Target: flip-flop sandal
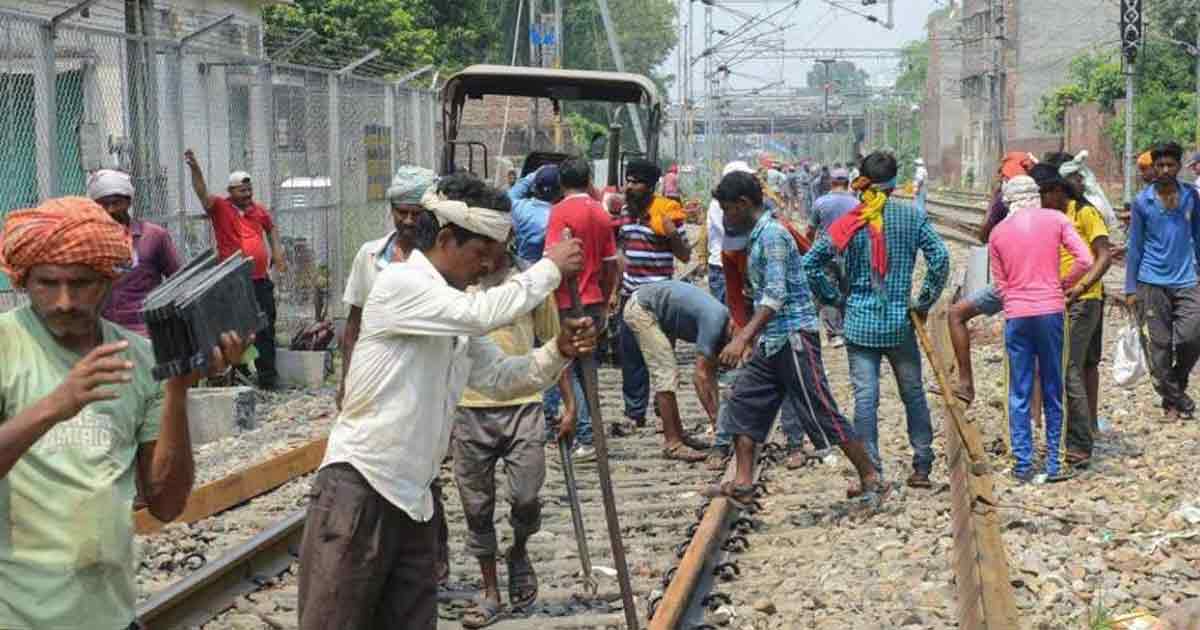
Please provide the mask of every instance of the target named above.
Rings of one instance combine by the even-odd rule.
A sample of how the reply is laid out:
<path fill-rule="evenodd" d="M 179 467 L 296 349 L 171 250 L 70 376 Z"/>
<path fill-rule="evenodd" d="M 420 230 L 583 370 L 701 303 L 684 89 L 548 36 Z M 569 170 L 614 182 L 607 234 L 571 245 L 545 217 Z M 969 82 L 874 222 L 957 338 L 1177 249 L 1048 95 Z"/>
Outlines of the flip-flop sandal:
<path fill-rule="evenodd" d="M 753 485 L 739 485 L 730 480 L 728 480 L 708 487 L 701 493 L 708 498 L 714 498 L 723 497 L 728 499 L 739 506 L 745 506 L 750 504 L 755 498 L 755 490 Z"/>
<path fill-rule="evenodd" d="M 846 499 L 854 499 L 862 496 L 863 490 L 859 481 L 852 481 L 848 486 L 846 492 Z"/>
<path fill-rule="evenodd" d="M 879 509 L 891 491 L 891 484 L 885 481 L 881 481 L 868 488 L 856 499 L 864 508 L 874 511 Z"/>
<path fill-rule="evenodd" d="M 683 433 L 682 441 L 685 445 L 695 450 L 706 451 L 713 447 L 712 443 L 701 439 L 690 433 Z"/>
<path fill-rule="evenodd" d="M 537 577 L 527 553 L 520 557 L 514 558 L 512 547 L 505 552 L 508 574 L 509 607 L 513 610 L 521 610 L 531 605 L 536 601 L 538 594 L 538 584 Z"/>
<path fill-rule="evenodd" d="M 491 625 L 501 619 L 501 605 L 485 598 L 481 597 L 469 608 L 465 611 L 461 619 L 461 625 L 465 628 L 473 630 Z"/>
<path fill-rule="evenodd" d="M 1047 475 L 1045 479 L 1046 483 L 1057 483 L 1067 481 L 1074 478 L 1076 476 L 1076 472 L 1071 467 L 1063 467 L 1056 475 Z"/>
<path fill-rule="evenodd" d="M 928 475 L 915 472 L 910 475 L 906 481 L 906 485 L 911 488 L 926 489 L 934 487 Z"/>
<path fill-rule="evenodd" d="M 1066 463 L 1077 469 L 1085 469 L 1089 468 L 1091 460 L 1091 456 L 1080 453 L 1068 452 L 1065 458 Z"/>
<path fill-rule="evenodd" d="M 663 455 L 666 459 L 686 462 L 690 463 L 701 462 L 708 458 L 705 452 L 696 450 L 681 442 L 681 443 L 663 449 Z"/>

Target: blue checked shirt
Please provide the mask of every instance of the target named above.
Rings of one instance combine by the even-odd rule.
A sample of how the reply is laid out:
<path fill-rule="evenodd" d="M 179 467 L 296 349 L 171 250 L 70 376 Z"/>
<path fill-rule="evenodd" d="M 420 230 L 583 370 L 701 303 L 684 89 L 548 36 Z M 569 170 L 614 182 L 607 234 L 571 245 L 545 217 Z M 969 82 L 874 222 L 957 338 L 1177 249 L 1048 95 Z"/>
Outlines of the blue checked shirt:
<path fill-rule="evenodd" d="M 924 216 L 909 203 L 889 198 L 884 208 L 884 229 L 888 258 L 888 271 L 881 287 L 875 286 L 872 279 L 869 232 L 865 228 L 855 234 L 845 252 L 845 262 L 849 283 L 849 297 L 842 296 L 824 270 L 827 263 L 835 258 L 837 251 L 828 234 L 824 233 L 803 260 L 803 267 L 814 290 L 821 299 L 830 303 L 846 305 L 844 331 L 845 339 L 855 345 L 878 348 L 894 347 L 905 341 L 911 330 L 909 315 L 913 274 L 918 250 L 923 254 L 927 268 L 924 284 L 913 308 L 921 312 L 927 312 L 937 300 L 945 286 L 949 271 L 949 254 L 944 242 Z"/>
<path fill-rule="evenodd" d="M 774 219 L 770 211 L 763 213 L 749 235 L 748 276 L 754 308 L 768 307 L 776 313 L 760 334 L 757 343 L 766 356 L 771 356 L 783 347 L 792 333 L 803 330 L 813 332 L 818 331 L 818 320 L 802 265 L 802 257 L 794 239 L 787 229 Z"/>

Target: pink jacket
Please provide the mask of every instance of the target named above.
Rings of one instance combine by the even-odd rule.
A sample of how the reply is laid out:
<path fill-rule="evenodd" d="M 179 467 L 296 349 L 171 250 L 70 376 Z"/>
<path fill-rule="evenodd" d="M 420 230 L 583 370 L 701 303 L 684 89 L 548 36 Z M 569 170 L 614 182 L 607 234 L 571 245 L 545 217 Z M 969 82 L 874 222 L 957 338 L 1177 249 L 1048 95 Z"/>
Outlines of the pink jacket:
<path fill-rule="evenodd" d="M 1052 209 L 1036 208 L 1024 210 L 1011 214 L 992 231 L 989 240 L 990 262 L 994 286 L 1003 298 L 1004 312 L 1007 318 L 1029 317 L 1062 312 L 1065 308 L 1064 289 L 1073 286 L 1093 265 L 1092 253 L 1064 213 Z M 1075 262 L 1066 278 L 1060 278 L 1060 247 L 1064 247 L 1073 255 Z"/>

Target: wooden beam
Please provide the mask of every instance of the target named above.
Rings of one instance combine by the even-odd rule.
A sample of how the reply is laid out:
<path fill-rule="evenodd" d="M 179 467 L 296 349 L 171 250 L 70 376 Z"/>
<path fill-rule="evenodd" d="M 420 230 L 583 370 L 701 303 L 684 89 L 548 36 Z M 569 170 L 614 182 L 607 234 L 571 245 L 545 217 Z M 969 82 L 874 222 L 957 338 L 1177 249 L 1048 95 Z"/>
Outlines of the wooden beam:
<path fill-rule="evenodd" d="M 192 523 L 228 509 L 273 489 L 295 478 L 312 472 L 320 465 L 325 453 L 327 438 L 322 438 L 261 463 L 204 485 L 192 492 L 181 515 L 173 522 Z M 135 532 L 143 535 L 157 532 L 165 525 L 143 508 L 134 513 Z"/>
<path fill-rule="evenodd" d="M 923 322 L 914 313 L 911 318 L 920 343 L 942 391 L 946 417 L 945 422 L 946 456 L 950 474 L 952 529 L 954 544 L 954 565 L 959 604 L 959 628 L 963 630 L 1015 630 L 1019 625 L 1007 558 L 1000 530 L 1000 521 L 993 492 L 993 485 L 978 425 L 968 421 L 960 402 L 953 397 L 943 359 L 935 350 Z M 936 320 L 939 327 L 945 324 Z"/>

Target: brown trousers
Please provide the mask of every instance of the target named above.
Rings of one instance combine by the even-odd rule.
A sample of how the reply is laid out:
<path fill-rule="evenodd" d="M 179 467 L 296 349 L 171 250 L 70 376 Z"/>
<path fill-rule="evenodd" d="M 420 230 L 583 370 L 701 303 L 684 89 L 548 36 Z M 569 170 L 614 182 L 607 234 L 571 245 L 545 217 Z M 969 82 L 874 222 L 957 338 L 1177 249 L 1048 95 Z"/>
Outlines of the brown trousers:
<path fill-rule="evenodd" d="M 347 464 L 334 464 L 320 471 L 315 482 L 301 548 L 299 584 L 299 626 L 301 630 L 431 630 L 437 627 L 437 588 L 435 570 L 439 546 L 436 519 L 424 523 L 416 521 L 378 494 L 354 468 Z"/>

